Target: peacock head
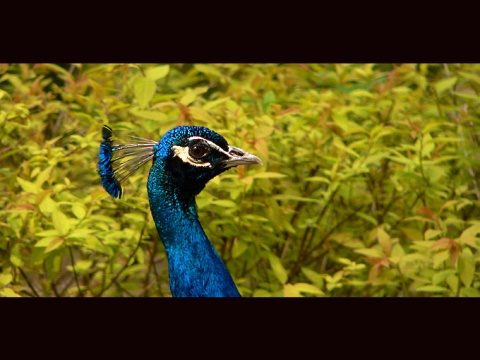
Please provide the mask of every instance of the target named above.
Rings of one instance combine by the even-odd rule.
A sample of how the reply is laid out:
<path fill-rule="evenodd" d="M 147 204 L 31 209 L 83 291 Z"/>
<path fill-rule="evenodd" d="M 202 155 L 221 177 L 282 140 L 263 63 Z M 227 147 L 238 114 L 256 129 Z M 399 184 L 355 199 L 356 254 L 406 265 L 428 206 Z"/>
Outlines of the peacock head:
<path fill-rule="evenodd" d="M 179 126 L 167 132 L 160 141 L 153 149 L 154 159 L 152 169 L 161 168 L 169 175 L 173 184 L 192 195 L 198 194 L 205 186 L 208 181 L 230 168 L 240 165 L 263 164 L 259 158 L 241 149 L 228 145 L 227 141 L 219 134 L 205 127 L 193 126 Z"/>
<path fill-rule="evenodd" d="M 193 126 L 181 126 L 174 128 L 166 133 L 159 142 L 132 136 L 137 142 L 124 144 L 112 138 L 112 129 L 105 125 L 102 131 L 103 140 L 101 144 L 98 159 L 98 170 L 103 186 L 112 197 L 121 197 L 123 193 L 121 185 L 137 170 L 153 158 L 152 172 L 156 174 L 148 183 L 148 188 L 155 192 L 168 187 L 178 191 L 179 196 L 191 197 L 199 193 L 210 179 L 230 168 L 240 165 L 263 164 L 259 158 L 233 146 L 229 146 L 226 140 L 219 134 L 205 127 Z"/>

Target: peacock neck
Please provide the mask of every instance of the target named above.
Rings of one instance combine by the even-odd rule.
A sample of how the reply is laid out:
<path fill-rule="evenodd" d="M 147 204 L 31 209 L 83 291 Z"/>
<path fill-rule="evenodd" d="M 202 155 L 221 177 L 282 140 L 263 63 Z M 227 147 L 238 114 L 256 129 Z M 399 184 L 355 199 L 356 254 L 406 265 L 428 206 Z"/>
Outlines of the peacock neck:
<path fill-rule="evenodd" d="M 157 229 L 166 251 L 168 262 L 171 292 L 174 297 L 235 297 L 240 296 L 231 276 L 221 259 L 206 235 L 198 219 L 195 200 L 195 193 L 185 197 L 185 191 L 181 191 L 166 171 L 161 167 L 152 166 L 147 185 L 151 210 Z"/>

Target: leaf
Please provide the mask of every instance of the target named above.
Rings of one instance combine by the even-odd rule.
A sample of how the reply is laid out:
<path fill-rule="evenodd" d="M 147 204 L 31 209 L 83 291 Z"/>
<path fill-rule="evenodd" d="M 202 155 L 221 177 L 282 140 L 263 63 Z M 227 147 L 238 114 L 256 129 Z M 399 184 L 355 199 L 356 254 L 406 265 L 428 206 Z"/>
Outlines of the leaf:
<path fill-rule="evenodd" d="M 322 287 L 324 283 L 324 276 L 308 268 L 302 267 L 301 270 L 308 279 L 313 283 L 318 286 Z"/>
<path fill-rule="evenodd" d="M 457 293 L 459 284 L 459 280 L 457 275 L 455 270 L 455 274 L 453 274 L 449 276 L 444 280 L 453 292 L 455 294 Z"/>
<path fill-rule="evenodd" d="M 208 114 L 208 112 L 201 108 L 194 106 L 193 106 L 189 108 L 190 117 L 191 116 L 194 120 L 206 122 L 206 124 L 213 123 L 214 119 Z"/>
<path fill-rule="evenodd" d="M 158 111 L 146 110 L 139 110 L 138 108 L 130 109 L 130 111 L 129 112 L 136 116 L 151 120 L 159 121 L 161 122 L 165 122 L 168 118 L 166 114 L 162 112 Z"/>
<path fill-rule="evenodd" d="M 439 268 L 450 256 L 449 250 L 448 249 L 446 250 L 440 251 L 436 253 L 435 254 L 433 258 L 433 267 L 435 268 Z"/>
<path fill-rule="evenodd" d="M 318 182 L 323 182 L 328 184 L 332 183 L 331 182 L 328 178 L 319 176 L 314 176 L 312 177 L 308 177 L 303 180 L 307 181 Z"/>
<path fill-rule="evenodd" d="M 435 145 L 431 136 L 429 132 L 420 139 L 422 147 L 421 150 L 421 154 L 422 158 L 430 158 L 431 154 L 435 148 Z"/>
<path fill-rule="evenodd" d="M 196 100 L 197 96 L 198 95 L 194 92 L 188 92 L 187 94 L 183 96 L 180 100 L 180 103 L 186 106 L 190 105 L 192 103 Z"/>
<path fill-rule="evenodd" d="M 170 70 L 170 66 L 168 65 L 160 65 L 162 66 L 158 66 L 151 68 L 147 69 L 145 72 L 146 77 L 151 80 L 156 81 L 166 76 Z"/>
<path fill-rule="evenodd" d="M 17 181 L 23 190 L 24 191 L 28 193 L 30 193 L 37 194 L 39 191 L 40 190 L 38 186 L 35 184 L 29 181 L 23 179 L 19 177 L 16 177 Z"/>
<path fill-rule="evenodd" d="M 470 287 L 474 277 L 475 269 L 475 261 L 473 256 L 470 252 L 464 251 L 459 255 L 457 264 L 459 275 L 462 282 L 466 287 Z"/>
<path fill-rule="evenodd" d="M 449 238 L 442 238 L 438 240 L 434 242 L 435 243 L 431 246 L 430 250 L 434 251 L 437 250 L 442 250 L 449 249 L 453 240 Z"/>
<path fill-rule="evenodd" d="M 287 175 L 279 173 L 271 172 L 260 172 L 262 173 L 257 173 L 253 175 L 254 180 L 255 179 L 274 178 L 283 178 L 287 176 Z"/>
<path fill-rule="evenodd" d="M 436 237 L 441 234 L 441 231 L 439 230 L 429 229 L 425 231 L 424 238 L 425 240 L 429 240 L 435 237 Z M 414 239 L 417 240 L 419 239 Z"/>
<path fill-rule="evenodd" d="M 1 286 L 5 286 L 9 284 L 13 279 L 13 276 L 11 274 L 7 273 L 0 273 L 0 284 Z"/>
<path fill-rule="evenodd" d="M 50 230 L 38 231 L 36 232 L 36 236 L 45 237 L 54 237 L 59 236 L 59 232 L 55 229 L 48 229 Z"/>
<path fill-rule="evenodd" d="M 254 146 L 255 150 L 257 150 L 259 155 L 258 155 L 261 159 L 264 162 L 268 162 L 269 156 L 268 144 L 266 140 L 262 138 L 257 138 L 255 141 Z"/>
<path fill-rule="evenodd" d="M 92 229 L 78 228 L 77 228 L 72 231 L 69 234 L 66 238 L 69 239 L 84 239 L 88 238 L 91 234 L 95 232 L 96 231 Z"/>
<path fill-rule="evenodd" d="M 383 258 L 384 256 L 384 255 L 380 249 L 376 248 L 365 248 L 363 249 L 355 249 L 354 252 L 364 255 L 368 257 L 375 258 Z"/>
<path fill-rule="evenodd" d="M 450 78 L 444 79 L 439 81 L 434 84 L 433 85 L 433 86 L 438 94 L 439 96 L 445 91 L 449 89 L 457 82 L 458 78 L 456 77 L 452 77 Z"/>
<path fill-rule="evenodd" d="M 93 263 L 93 261 L 91 260 L 80 260 L 76 262 L 74 266 L 75 267 L 75 271 L 79 274 L 84 274 L 88 272 L 88 271 L 91 267 Z M 69 265 L 68 267 L 67 265 L 67 270 L 73 272 L 73 266 Z"/>
<path fill-rule="evenodd" d="M 239 257 L 241 255 L 248 249 L 248 245 L 245 241 L 237 240 L 235 241 L 234 242 L 232 248 L 232 257 L 235 258 Z"/>
<path fill-rule="evenodd" d="M 435 293 L 436 292 L 446 292 L 449 290 L 446 288 L 441 286 L 435 285 L 424 285 L 426 286 L 422 286 L 415 289 L 416 291 L 429 292 Z"/>
<path fill-rule="evenodd" d="M 41 189 L 42 186 L 45 181 L 51 177 L 51 171 L 53 168 L 53 166 L 49 166 L 41 172 L 40 173 L 37 177 L 35 181 L 35 183 L 38 189 Z"/>
<path fill-rule="evenodd" d="M 70 221 L 66 215 L 59 209 L 58 208 L 53 211 L 52 218 L 53 224 L 59 235 L 62 236 L 66 235 L 69 232 L 70 228 Z"/>
<path fill-rule="evenodd" d="M 202 64 L 195 64 L 194 66 L 196 70 L 205 74 L 213 75 L 214 77 L 221 78 L 222 76 L 221 72 L 214 66 L 216 65 Z"/>
<path fill-rule="evenodd" d="M 293 285 L 295 288 L 297 290 L 302 293 L 312 294 L 319 295 L 324 295 L 323 291 L 322 291 L 314 285 L 306 283 L 297 283 Z"/>
<path fill-rule="evenodd" d="M 463 99 L 467 100 L 471 100 L 476 102 L 480 102 L 480 96 L 472 95 L 474 94 L 460 92 L 456 91 L 452 91 L 452 94 L 457 96 Z"/>
<path fill-rule="evenodd" d="M 254 297 L 271 297 L 271 294 L 267 291 L 263 289 L 255 289 L 252 295 Z"/>
<path fill-rule="evenodd" d="M 86 208 L 83 204 L 79 203 L 75 203 L 72 207 L 72 211 L 75 216 L 79 219 L 83 219 L 85 217 L 86 213 Z"/>
<path fill-rule="evenodd" d="M 358 217 L 363 219 L 367 221 L 376 226 L 378 224 L 377 220 L 374 217 L 369 215 L 362 212 L 357 212 L 356 214 Z"/>
<path fill-rule="evenodd" d="M 52 239 L 48 246 L 46 247 L 45 252 L 46 253 L 50 252 L 54 250 L 60 246 L 64 243 L 64 238 L 61 238 L 60 237 Z"/>
<path fill-rule="evenodd" d="M 42 200 L 40 204 L 39 203 L 39 208 L 40 210 L 44 215 L 53 213 L 54 210 L 57 209 L 58 205 L 57 204 L 54 200 L 52 200 L 50 196 L 45 196 Z M 102 193 L 105 193 L 103 190 Z"/>
<path fill-rule="evenodd" d="M 380 227 L 378 228 L 377 229 L 377 235 L 378 241 L 384 252 L 388 257 L 391 253 L 392 246 L 392 242 L 390 236 L 383 230 L 384 229 Z"/>
<path fill-rule="evenodd" d="M 276 200 L 289 200 L 301 202 L 311 202 L 320 204 L 324 203 L 320 200 L 311 198 L 302 197 L 293 195 L 285 194 L 278 194 L 280 195 L 275 195 L 274 198 Z"/>
<path fill-rule="evenodd" d="M 287 280 L 288 276 L 286 271 L 281 263 L 280 259 L 272 253 L 268 253 L 268 258 L 273 271 L 275 275 L 280 282 L 280 283 L 285 284 Z"/>
<path fill-rule="evenodd" d="M 476 241 L 477 239 L 477 234 L 480 233 L 480 224 L 476 224 L 471 226 L 463 231 L 460 237 L 460 242 L 468 245 L 476 249 L 477 247 Z"/>
<path fill-rule="evenodd" d="M 403 227 L 399 227 L 399 230 L 403 233 L 410 239 L 414 241 L 416 241 L 423 240 L 423 236 L 421 232 L 419 230 L 412 228 Z"/>
<path fill-rule="evenodd" d="M 237 206 L 238 205 L 234 202 L 230 200 L 226 199 L 217 199 L 219 200 L 214 200 L 210 202 L 210 204 L 226 208 L 236 208 Z"/>
<path fill-rule="evenodd" d="M 156 85 L 154 80 L 147 78 L 142 77 L 135 80 L 133 87 L 134 87 L 134 93 L 137 100 L 141 108 L 146 108 L 153 97 L 156 91 Z"/>
<path fill-rule="evenodd" d="M 448 277 L 456 274 L 456 270 L 454 269 L 446 269 L 448 270 L 441 271 L 433 275 L 432 280 L 433 285 L 436 285 L 440 283 L 446 279 Z"/>
<path fill-rule="evenodd" d="M 15 292 L 12 288 L 5 288 L 0 290 L 0 297 L 22 297 L 16 293 Z"/>
<path fill-rule="evenodd" d="M 458 74 L 462 77 L 468 80 L 475 82 L 480 85 L 480 76 L 476 75 L 475 74 L 461 71 L 459 71 Z"/>
<path fill-rule="evenodd" d="M 303 297 L 299 289 L 295 288 L 293 285 L 289 284 L 285 284 L 283 288 L 283 296 L 286 297 Z"/>

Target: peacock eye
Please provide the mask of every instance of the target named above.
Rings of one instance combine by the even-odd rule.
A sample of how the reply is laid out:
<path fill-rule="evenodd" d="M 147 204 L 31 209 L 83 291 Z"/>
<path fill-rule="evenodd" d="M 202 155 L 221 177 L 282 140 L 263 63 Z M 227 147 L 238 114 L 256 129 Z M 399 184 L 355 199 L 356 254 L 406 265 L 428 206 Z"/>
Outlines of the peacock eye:
<path fill-rule="evenodd" d="M 196 159 L 200 159 L 208 155 L 211 151 L 209 147 L 205 145 L 201 144 L 195 144 L 189 147 L 189 155 L 194 158 Z"/>

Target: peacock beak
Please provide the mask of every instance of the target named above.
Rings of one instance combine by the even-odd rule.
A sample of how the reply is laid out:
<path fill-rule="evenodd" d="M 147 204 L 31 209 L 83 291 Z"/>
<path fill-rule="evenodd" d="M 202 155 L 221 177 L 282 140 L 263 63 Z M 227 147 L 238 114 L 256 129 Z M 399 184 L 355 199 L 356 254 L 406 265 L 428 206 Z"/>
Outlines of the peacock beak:
<path fill-rule="evenodd" d="M 263 163 L 258 157 L 246 152 L 239 148 L 229 146 L 228 154 L 230 157 L 222 162 L 227 168 L 232 167 L 239 165 L 247 165 L 258 164 L 263 165 Z"/>

